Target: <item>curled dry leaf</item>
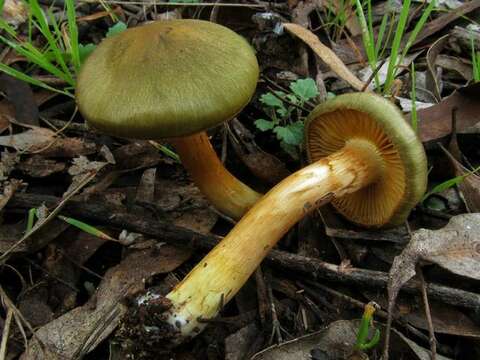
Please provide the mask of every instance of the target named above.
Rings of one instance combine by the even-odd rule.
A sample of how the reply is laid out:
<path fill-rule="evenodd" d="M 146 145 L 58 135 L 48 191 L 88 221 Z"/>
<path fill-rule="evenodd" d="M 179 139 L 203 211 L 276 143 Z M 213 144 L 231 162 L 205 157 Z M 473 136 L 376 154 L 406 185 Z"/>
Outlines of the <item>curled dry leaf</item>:
<path fill-rule="evenodd" d="M 28 349 L 22 356 L 21 360 L 35 360 L 46 359 L 36 339 L 39 339 L 51 351 L 55 351 L 58 358 L 81 358 L 85 354 L 91 351 L 113 331 L 127 310 L 126 306 L 121 300 L 133 295 L 144 289 L 145 281 L 156 274 L 170 272 L 187 260 L 190 255 L 189 250 L 175 248 L 171 246 L 163 246 L 157 249 L 148 249 L 131 253 L 118 265 L 110 269 L 105 275 L 94 296 L 84 305 L 76 308 L 36 330 L 36 338 L 30 341 Z"/>
<path fill-rule="evenodd" d="M 420 229 L 414 232 L 410 242 L 400 255 L 395 258 L 390 271 L 389 288 L 389 292 L 396 296 L 401 287 L 416 274 L 415 268 L 417 263 L 421 261 L 435 264 L 458 275 L 480 280 L 480 242 L 478 235 L 480 232 L 480 213 L 473 214 L 464 214 L 453 217 L 444 228 L 437 230 Z"/>
<path fill-rule="evenodd" d="M 0 136 L 0 145 L 3 146 L 15 148 L 18 151 L 24 152 L 25 151 L 35 151 L 39 150 L 55 140 L 55 133 L 51 130 L 44 128 L 34 127 L 18 134 L 12 135 Z"/>
<path fill-rule="evenodd" d="M 309 46 L 320 59 L 330 66 L 331 69 L 341 78 L 350 84 L 355 89 L 361 91 L 364 87 L 364 83 L 356 77 L 340 59 L 331 49 L 323 44 L 315 34 L 299 25 L 291 23 L 284 23 L 283 25 L 286 30 L 292 34 L 298 37 Z"/>

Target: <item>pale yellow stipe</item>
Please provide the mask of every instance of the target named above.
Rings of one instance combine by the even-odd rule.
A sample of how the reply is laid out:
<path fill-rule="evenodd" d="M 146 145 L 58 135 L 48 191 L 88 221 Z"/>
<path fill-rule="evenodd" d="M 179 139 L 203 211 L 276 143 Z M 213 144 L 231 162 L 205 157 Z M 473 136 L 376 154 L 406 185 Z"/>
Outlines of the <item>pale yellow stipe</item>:
<path fill-rule="evenodd" d="M 359 139 L 352 139 L 339 151 L 302 169 L 280 182 L 253 206 L 232 230 L 166 297 L 171 300 L 173 305 L 167 314 L 168 322 L 177 328 L 183 336 L 195 336 L 206 324 L 198 321 L 199 318 L 211 318 L 217 315 L 223 305 L 233 298 L 268 253 L 282 236 L 297 222 L 309 212 L 334 198 L 338 198 L 354 192 L 376 181 L 381 175 L 384 169 L 384 162 L 377 149 L 371 142 Z"/>

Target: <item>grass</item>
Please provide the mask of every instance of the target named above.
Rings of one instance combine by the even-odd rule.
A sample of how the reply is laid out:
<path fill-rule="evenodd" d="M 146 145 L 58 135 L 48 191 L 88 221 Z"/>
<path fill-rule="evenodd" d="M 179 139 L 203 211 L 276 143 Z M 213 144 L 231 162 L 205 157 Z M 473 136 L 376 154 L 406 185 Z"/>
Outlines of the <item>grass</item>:
<path fill-rule="evenodd" d="M 382 94 L 389 94 L 396 76 L 402 64 L 404 59 L 427 20 L 435 6 L 436 2 L 432 0 L 425 9 L 410 34 L 404 46 L 404 39 L 411 7 L 411 0 L 407 0 L 402 3 L 402 8 L 398 18 L 390 11 L 386 11 L 383 16 L 376 37 L 373 25 L 373 17 L 371 0 L 364 1 L 354 0 L 356 8 L 356 13 L 362 32 L 362 39 L 370 68 L 374 71 L 379 61 L 383 56 L 388 48 L 390 48 L 390 60 L 388 63 L 386 79 L 383 88 L 377 73 L 374 79 L 376 88 L 381 90 Z M 393 30 L 393 23 L 397 24 L 395 30 Z M 389 22 L 391 25 L 387 32 Z M 364 10 L 366 4 L 366 16 Z M 390 4 L 391 0 L 387 2 Z M 391 40 L 393 32 L 394 34 Z"/>
<path fill-rule="evenodd" d="M 29 8 L 29 17 L 28 21 L 29 31 L 28 38 L 24 41 L 12 26 L 0 18 L 0 30 L 6 31 L 6 36 L 0 35 L 0 40 L 26 59 L 29 64 L 33 65 L 62 80 L 66 85 L 61 89 L 53 87 L 27 74 L 23 73 L 8 65 L 0 64 L 0 71 L 31 84 L 72 97 L 75 84 L 75 78 L 80 66 L 80 57 L 78 39 L 78 31 L 75 13 L 75 4 L 73 0 L 65 0 L 68 34 L 64 34 L 61 30 L 61 26 L 55 18 L 51 10 L 43 11 L 37 0 L 29 0 L 27 4 Z M 35 46 L 31 35 L 33 27 L 38 30 L 45 44 L 42 48 Z"/>
<path fill-rule="evenodd" d="M 476 51 L 475 47 L 473 34 L 471 33 L 470 39 L 471 43 L 471 53 L 473 73 L 473 78 L 474 82 L 479 82 L 480 80 L 480 52 Z"/>

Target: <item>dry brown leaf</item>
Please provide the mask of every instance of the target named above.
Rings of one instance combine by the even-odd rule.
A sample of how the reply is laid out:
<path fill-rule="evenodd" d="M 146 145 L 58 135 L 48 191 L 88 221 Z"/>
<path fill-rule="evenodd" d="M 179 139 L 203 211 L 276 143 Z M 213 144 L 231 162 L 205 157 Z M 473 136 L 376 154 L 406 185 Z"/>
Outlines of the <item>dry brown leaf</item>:
<path fill-rule="evenodd" d="M 156 249 L 148 249 L 132 253 L 128 256 L 118 265 L 108 271 L 93 297 L 84 305 L 76 308 L 40 328 L 36 332 L 36 337 L 42 341 L 51 352 L 55 351 L 59 358 L 75 358 L 74 354 L 87 353 L 92 350 L 113 331 L 127 310 L 126 306 L 121 300 L 144 289 L 145 281 L 156 274 L 170 272 L 176 268 L 189 258 L 191 251 L 166 245 Z M 31 340 L 27 351 L 22 355 L 21 360 L 36 360 L 45 359 L 37 340 Z"/>
<path fill-rule="evenodd" d="M 0 136 L 0 146 L 12 147 L 19 151 L 33 151 L 38 150 L 55 140 L 55 133 L 49 129 L 37 127 L 33 127 L 33 128 L 18 134 L 12 135 Z"/>
<path fill-rule="evenodd" d="M 480 104 L 478 100 L 480 93 L 480 83 L 476 83 L 471 85 L 461 88 L 456 91 L 451 95 L 445 98 L 439 103 L 431 107 L 417 111 L 419 122 L 419 134 L 421 139 L 424 144 L 434 144 L 439 140 L 446 137 L 452 133 L 452 110 L 457 107 L 457 122 L 456 127 L 458 133 L 474 126 L 479 122 Z"/>
<path fill-rule="evenodd" d="M 317 36 L 307 29 L 299 25 L 291 23 L 284 23 L 283 25 L 286 30 L 299 38 L 309 46 L 314 52 L 323 61 L 341 78 L 350 84 L 354 88 L 360 91 L 364 88 L 365 84 L 354 75 L 333 51 L 322 43 Z"/>
<path fill-rule="evenodd" d="M 437 230 L 419 229 L 413 233 L 412 239 L 399 256 L 395 258 L 390 271 L 389 291 L 396 295 L 402 286 L 416 274 L 416 265 L 421 261 L 435 264 L 458 275 L 480 280 L 480 242 L 478 234 L 480 233 L 480 213 L 464 214 L 452 217 L 448 224 L 444 228 Z"/>

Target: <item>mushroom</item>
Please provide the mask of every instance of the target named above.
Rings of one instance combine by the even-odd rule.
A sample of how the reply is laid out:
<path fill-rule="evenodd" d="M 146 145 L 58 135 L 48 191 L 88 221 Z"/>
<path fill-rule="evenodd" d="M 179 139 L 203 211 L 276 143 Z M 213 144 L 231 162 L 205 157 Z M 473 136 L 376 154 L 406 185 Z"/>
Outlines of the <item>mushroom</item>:
<path fill-rule="evenodd" d="M 308 157 L 312 163 L 281 181 L 257 202 L 242 218 L 226 237 L 166 296 L 173 305 L 164 315 L 166 321 L 177 329 L 179 338 L 194 336 L 206 325 L 198 319 L 207 319 L 216 316 L 222 305 L 228 302 L 244 284 L 270 250 L 291 227 L 308 213 L 329 201 L 347 218 L 357 224 L 368 227 L 395 226 L 405 221 L 411 209 L 421 198 L 426 188 L 427 179 L 426 158 L 422 144 L 394 104 L 377 95 L 366 93 L 355 93 L 338 96 L 332 100 L 317 106 L 309 116 L 305 126 Z"/>
<path fill-rule="evenodd" d="M 118 35 L 105 39 L 86 60 L 79 73 L 76 90 L 76 97 L 79 109 L 89 125 L 105 133 L 125 138 L 146 139 L 170 138 L 180 156 L 182 162 L 196 184 L 211 203 L 221 212 L 234 219 L 240 218 L 261 196 L 226 170 L 211 145 L 205 130 L 232 118 L 240 112 L 254 94 L 259 74 L 258 64 L 253 50 L 244 38 L 227 28 L 211 22 L 198 20 L 173 20 L 154 22 L 144 26 L 129 29 Z"/>

